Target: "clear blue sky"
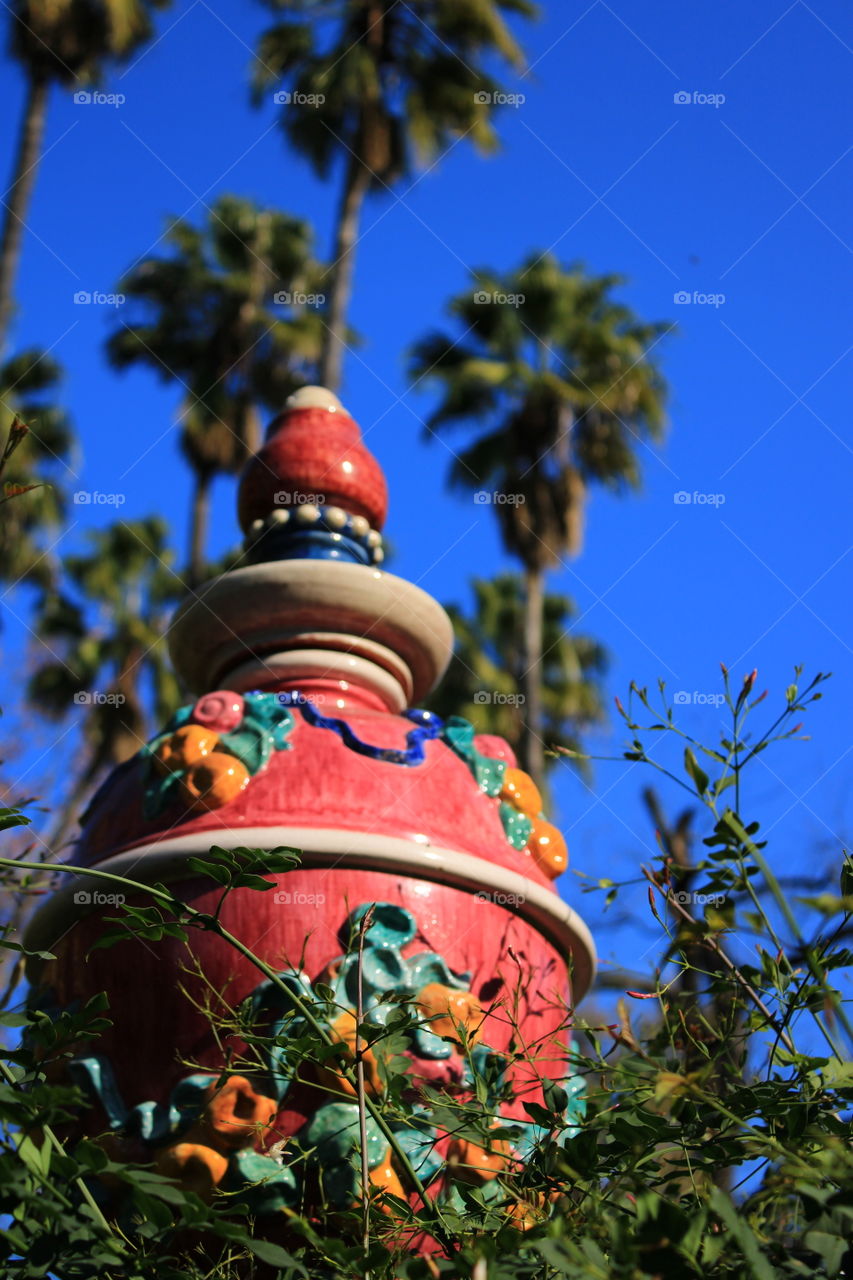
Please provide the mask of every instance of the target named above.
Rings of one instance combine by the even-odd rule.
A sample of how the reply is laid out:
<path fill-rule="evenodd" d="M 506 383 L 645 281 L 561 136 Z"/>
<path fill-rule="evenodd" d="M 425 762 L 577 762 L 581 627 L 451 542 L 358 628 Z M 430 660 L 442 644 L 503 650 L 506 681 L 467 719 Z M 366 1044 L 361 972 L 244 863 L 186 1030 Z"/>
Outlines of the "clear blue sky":
<path fill-rule="evenodd" d="M 850 144 L 851 12 L 836 0 L 620 4 L 551 3 L 525 36 L 533 75 L 509 87 L 527 100 L 499 116 L 503 151 L 484 161 L 460 143 L 428 174 L 369 205 L 359 246 L 353 321 L 366 343 L 348 362 L 343 396 L 389 475 L 394 568 L 443 600 L 465 600 L 469 577 L 506 568 L 489 509 L 445 493 L 446 447 L 421 439 L 430 398 L 407 390 L 403 354 L 413 340 L 441 320 L 443 302 L 466 285 L 470 267 L 510 268 L 535 248 L 629 277 L 623 297 L 647 318 L 678 320 L 679 332 L 660 347 L 672 393 L 670 433 L 662 448 L 643 450 L 644 491 L 624 500 L 593 496 L 585 554 L 551 581 L 577 600 L 583 629 L 601 638 L 613 655 L 608 691 L 623 694 L 630 679 L 700 694 L 717 692 L 721 659 L 739 676 L 753 668 L 779 699 L 795 662 L 837 673 L 810 721 L 811 744 L 786 745 L 756 768 L 744 811 L 773 829 L 771 851 L 781 871 L 816 867 L 845 838 L 851 703 L 849 627 L 850 360 Z M 272 103 L 253 111 L 246 88 L 254 41 L 269 19 L 259 5 L 195 0 L 157 16 L 159 38 L 127 72 L 110 74 L 103 90 L 126 96 L 123 106 L 80 106 L 56 90 L 23 255 L 15 343 L 47 346 L 67 369 L 66 397 L 82 443 L 74 487 L 128 494 L 123 516 L 162 512 L 185 543 L 188 483 L 173 427 L 178 394 L 142 372 L 119 377 L 106 368 L 102 342 L 113 320 L 106 307 L 74 305 L 76 290 L 111 292 L 124 268 L 156 246 L 167 213 L 200 219 L 215 196 L 231 191 L 312 219 L 326 254 L 337 193 L 284 148 Z M 577 870 L 617 878 L 654 846 L 638 793 L 649 777 L 636 768 L 600 764 L 590 791 L 566 768 L 556 784 L 559 813 Z M 6 60 L 1 171 L 8 174 L 23 92 L 19 70 Z M 632 929 L 599 934 L 603 955 L 639 965 L 648 939 Z M 15 725 L 16 681 L 10 674 L 22 631 L 7 619 L 0 698 Z M 232 484 L 216 490 L 215 551 L 235 542 Z M 707 740 L 719 730 L 719 712 L 692 703 L 683 709 L 685 726 Z M 113 510 L 77 507 L 62 551 Z M 598 926 L 599 906 L 566 877 L 566 894 Z M 612 755 L 624 736 L 616 717 L 592 748 Z M 719 505 L 673 502 L 678 491 L 724 495 Z M 674 302 L 677 292 L 724 295 L 721 305 Z M 50 752 L 57 774 L 74 732 Z M 645 919 L 645 889 L 625 901 Z"/>

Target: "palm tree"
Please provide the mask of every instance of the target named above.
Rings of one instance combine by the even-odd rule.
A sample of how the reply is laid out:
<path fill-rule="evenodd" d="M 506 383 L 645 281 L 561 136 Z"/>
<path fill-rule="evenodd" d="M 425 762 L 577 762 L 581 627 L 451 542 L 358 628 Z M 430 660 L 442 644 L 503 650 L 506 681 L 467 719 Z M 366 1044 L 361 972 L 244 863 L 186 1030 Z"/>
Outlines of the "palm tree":
<path fill-rule="evenodd" d="M 504 573 L 491 580 L 473 580 L 474 608 L 470 615 L 453 605 L 448 607 L 457 640 L 449 670 L 428 705 L 441 716 L 460 715 L 472 722 L 478 732 L 496 734 L 506 739 L 517 754 L 524 751 L 525 707 L 518 697 L 524 686 L 525 662 L 524 632 L 525 602 L 523 584 L 518 574 Z M 604 720 L 602 679 L 607 667 L 607 653 L 597 641 L 570 628 L 576 610 L 572 601 L 565 596 L 546 593 L 543 600 L 542 712 L 543 735 L 549 744 L 577 752 L 581 750 L 580 734 Z"/>
<path fill-rule="evenodd" d="M 120 369 L 140 362 L 154 368 L 163 379 L 177 381 L 183 390 L 181 447 L 195 477 L 188 562 L 191 586 L 203 579 L 211 483 L 218 474 L 235 474 L 260 444 L 260 407 L 277 411 L 295 387 L 314 380 L 324 325 L 316 302 L 322 268 L 311 256 L 312 234 L 309 224 L 282 213 L 260 209 L 249 201 L 223 195 L 213 207 L 206 226 L 200 229 L 178 219 L 172 223 L 166 237 L 171 253 L 142 261 L 116 286 L 136 308 L 137 318 L 117 329 L 108 341 L 108 357 Z"/>
<path fill-rule="evenodd" d="M 545 571 L 580 551 L 588 487 L 595 482 L 617 491 L 639 484 L 637 449 L 646 435 L 656 439 L 663 429 L 666 385 L 652 351 L 671 325 L 645 322 L 611 296 L 620 277 L 587 275 L 579 265 L 564 269 L 551 254 L 530 257 L 519 270 L 503 278 L 492 272 L 474 272 L 472 289 L 452 300 L 448 308 L 462 329 L 459 337 L 437 332 L 417 343 L 412 359 L 413 378 L 438 383 L 442 397 L 428 424 L 430 431 L 453 424 L 469 428 L 469 436 L 451 469 L 451 483 L 480 491 L 496 512 L 505 546 L 523 564 L 525 604 L 525 732 L 521 755 L 525 769 L 541 782 L 544 770 L 542 665 Z"/>
<path fill-rule="evenodd" d="M 343 164 L 343 176 L 329 284 L 328 326 L 320 375 L 321 384 L 337 390 L 341 379 L 346 319 L 352 287 L 355 246 L 364 199 L 370 189 L 387 188 L 420 163 L 434 159 L 456 139 L 468 137 L 482 152 L 497 145 L 491 118 L 502 87 L 486 69 L 486 62 L 500 60 L 518 68 L 523 65 L 523 54 L 505 22 L 505 15 L 533 17 L 537 6 L 526 0 L 337 0 L 267 0 L 273 10 L 289 9 L 295 14 L 264 32 L 259 41 L 254 81 L 256 101 L 274 85 L 288 83 L 291 91 L 283 91 L 282 126 L 290 142 L 307 157 L 317 173 L 325 178 L 338 156 Z"/>
<path fill-rule="evenodd" d="M 120 522 L 88 533 L 90 548 L 85 554 L 66 556 L 63 562 L 64 578 L 57 588 L 44 594 L 38 612 L 37 632 L 49 656 L 37 666 L 27 686 L 29 699 L 46 717 L 61 721 L 74 709 L 83 711 L 84 755 L 47 842 L 57 849 L 75 819 L 82 798 L 107 770 L 133 756 L 150 735 L 151 727 L 168 719 L 179 703 L 178 683 L 167 661 L 164 636 L 169 615 L 183 587 L 170 567 L 171 557 L 166 544 L 167 527 L 159 517 L 130 522 Z"/>
<path fill-rule="evenodd" d="M 42 535 L 61 524 L 66 511 L 62 485 L 70 471 L 68 460 L 73 438 L 67 413 L 53 400 L 62 374 L 60 366 L 40 350 L 25 350 L 0 365 L 0 440 L 5 440 L 14 422 L 19 419 L 28 428 L 4 469 L 3 480 L 9 491 L 37 486 L 14 502 L 5 504 L 0 529 L 0 580 L 12 585 L 24 582 L 46 589 L 56 572 L 56 566 Z"/>
<path fill-rule="evenodd" d="M 27 80 L 26 98 L 0 238 L 0 354 L 4 347 L 13 309 L 13 291 L 26 215 L 34 185 L 43 141 L 49 93 L 53 83 L 68 87 L 97 81 L 105 60 L 128 57 L 151 36 L 150 9 L 167 5 L 170 0 L 16 0 L 11 9 L 10 51 L 23 68 Z"/>

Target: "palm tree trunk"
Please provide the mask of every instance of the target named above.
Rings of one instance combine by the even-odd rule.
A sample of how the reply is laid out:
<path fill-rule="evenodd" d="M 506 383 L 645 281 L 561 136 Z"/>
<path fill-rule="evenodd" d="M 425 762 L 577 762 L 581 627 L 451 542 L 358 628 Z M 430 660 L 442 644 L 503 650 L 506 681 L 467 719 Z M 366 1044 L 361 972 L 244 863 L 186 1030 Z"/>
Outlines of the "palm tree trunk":
<path fill-rule="evenodd" d="M 205 572 L 207 536 L 210 510 L 210 495 L 212 471 L 198 469 L 195 474 L 195 481 L 192 499 L 189 553 L 189 588 L 194 589 L 202 582 Z"/>
<path fill-rule="evenodd" d="M 13 310 L 13 290 L 20 253 L 25 218 L 32 194 L 44 135 L 50 82 L 45 76 L 33 73 L 29 77 L 27 98 L 19 138 L 13 179 L 5 205 L 5 212 L 0 240 L 0 353 L 4 348 Z"/>
<path fill-rule="evenodd" d="M 524 609 L 524 673 L 522 681 L 522 690 L 525 701 L 522 710 L 523 731 L 521 743 L 521 764 L 541 789 L 544 784 L 545 766 L 542 717 L 541 674 L 543 635 L 544 573 L 540 568 L 526 567 L 524 579 L 525 590 Z"/>
<path fill-rule="evenodd" d="M 344 336 L 353 283 L 354 253 L 362 205 L 370 184 L 370 172 L 354 154 L 350 159 L 338 215 L 333 263 L 331 274 L 326 321 L 327 326 L 319 374 L 321 384 L 331 390 L 338 391 L 341 381 L 344 350 Z"/>

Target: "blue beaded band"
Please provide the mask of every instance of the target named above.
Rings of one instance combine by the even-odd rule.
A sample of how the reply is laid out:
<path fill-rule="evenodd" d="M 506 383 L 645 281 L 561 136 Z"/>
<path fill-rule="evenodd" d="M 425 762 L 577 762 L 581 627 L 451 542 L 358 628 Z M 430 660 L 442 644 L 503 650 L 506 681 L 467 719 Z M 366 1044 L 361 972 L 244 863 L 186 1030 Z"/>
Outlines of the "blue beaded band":
<path fill-rule="evenodd" d="M 353 515 L 336 506 L 324 507 L 309 502 L 299 505 L 283 505 L 275 509 L 268 517 L 254 521 L 245 540 L 249 561 L 253 563 L 291 559 L 344 560 L 366 565 L 380 565 L 385 557 L 381 535 L 370 527 L 364 517 Z"/>

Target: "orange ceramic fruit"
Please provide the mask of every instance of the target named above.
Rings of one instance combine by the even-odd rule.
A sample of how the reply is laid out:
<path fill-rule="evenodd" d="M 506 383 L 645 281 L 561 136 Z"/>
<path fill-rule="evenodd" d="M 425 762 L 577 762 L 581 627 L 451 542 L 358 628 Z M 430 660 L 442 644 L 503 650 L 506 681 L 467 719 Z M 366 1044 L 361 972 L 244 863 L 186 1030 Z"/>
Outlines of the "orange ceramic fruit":
<path fill-rule="evenodd" d="M 518 1201 L 508 1206 L 506 1210 L 507 1215 L 518 1229 L 522 1231 L 527 1231 L 545 1219 L 547 1215 L 544 1205 L 545 1199 L 544 1195 L 538 1194 L 536 1204 L 526 1201 Z"/>
<path fill-rule="evenodd" d="M 190 1135 L 219 1149 L 233 1150 L 251 1145 L 271 1124 L 277 1113 L 277 1103 L 271 1098 L 257 1093 L 245 1077 L 236 1075 L 229 1077 L 221 1087 L 211 1086 L 211 1094 L 202 1116 L 190 1131 Z"/>
<path fill-rule="evenodd" d="M 195 809 L 216 809 L 228 803 L 238 795 L 249 782 L 250 774 L 241 761 L 223 752 L 216 751 L 196 762 L 181 781 L 186 801 Z"/>
<path fill-rule="evenodd" d="M 375 1189 L 373 1193 L 380 1201 L 387 1193 L 406 1201 L 406 1194 L 398 1176 L 392 1165 L 392 1153 L 389 1147 L 379 1166 L 369 1171 L 369 1181 Z M 392 1212 L 392 1206 L 386 1204 L 381 1206 L 385 1212 Z"/>
<path fill-rule="evenodd" d="M 516 768 L 508 768 L 505 773 L 500 797 L 531 818 L 535 818 L 541 811 L 543 806 L 541 794 L 533 779 L 525 772 Z"/>
<path fill-rule="evenodd" d="M 494 1142 L 491 1151 L 465 1139 L 452 1139 L 447 1148 L 447 1160 L 450 1171 L 459 1180 L 467 1182 L 481 1183 L 492 1179 L 505 1170 L 509 1162 L 510 1150 L 508 1142 L 502 1140 Z"/>
<path fill-rule="evenodd" d="M 538 866 L 552 880 L 567 869 L 568 863 L 568 851 L 564 837 L 556 827 L 542 819 L 534 818 L 532 830 L 526 848 Z"/>
<path fill-rule="evenodd" d="M 183 1142 L 159 1152 L 155 1162 L 155 1169 L 158 1174 L 177 1180 L 185 1190 L 193 1192 L 203 1199 L 209 1199 L 215 1187 L 224 1178 L 227 1168 L 227 1158 L 212 1148 L 202 1144 Z"/>
<path fill-rule="evenodd" d="M 351 1083 L 338 1071 L 331 1067 L 315 1065 L 310 1068 L 310 1075 L 324 1091 L 352 1097 L 356 1095 L 356 1091 Z M 330 1030 L 335 1039 L 344 1043 L 347 1047 L 346 1061 L 351 1065 L 355 1060 L 357 1033 L 357 1020 L 355 1014 L 345 1010 L 332 1024 Z M 374 1053 L 369 1047 L 362 1054 L 366 1092 L 373 1097 L 381 1091 L 382 1083 Z"/>
<path fill-rule="evenodd" d="M 161 772 L 168 773 L 181 772 L 200 760 L 210 756 L 219 741 L 219 734 L 200 725 L 191 724 L 183 726 L 177 730 L 156 749 L 155 759 Z"/>
<path fill-rule="evenodd" d="M 466 1028 L 469 1044 L 475 1043 L 479 1035 L 484 1016 L 481 1004 L 471 991 L 457 991 L 439 983 L 431 983 L 424 987 L 417 996 L 417 1003 L 427 1020 L 427 1029 L 439 1036 L 451 1037 L 458 1040 L 460 1025 Z"/>

